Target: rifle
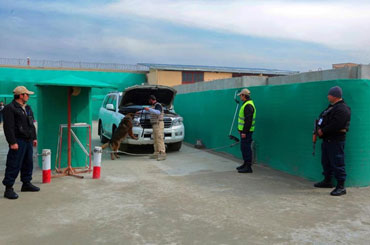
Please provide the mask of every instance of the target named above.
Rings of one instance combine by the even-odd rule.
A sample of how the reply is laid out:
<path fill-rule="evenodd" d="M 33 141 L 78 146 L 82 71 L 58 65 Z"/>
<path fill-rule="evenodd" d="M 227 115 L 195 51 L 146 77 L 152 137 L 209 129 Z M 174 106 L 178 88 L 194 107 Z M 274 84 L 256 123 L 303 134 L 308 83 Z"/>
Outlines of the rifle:
<path fill-rule="evenodd" d="M 317 123 L 318 125 L 318 121 L 316 118 L 314 125 L 313 136 L 312 140 L 313 144 L 313 150 L 312 155 L 315 156 L 315 147 L 318 135 L 318 128 Z"/>

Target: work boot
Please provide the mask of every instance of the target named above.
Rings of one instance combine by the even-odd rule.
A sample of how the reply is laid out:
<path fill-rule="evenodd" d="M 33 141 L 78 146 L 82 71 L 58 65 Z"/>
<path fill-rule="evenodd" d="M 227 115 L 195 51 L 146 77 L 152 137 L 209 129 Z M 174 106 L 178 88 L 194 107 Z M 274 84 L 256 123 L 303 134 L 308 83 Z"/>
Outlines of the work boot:
<path fill-rule="evenodd" d="M 253 171 L 251 167 L 251 164 L 244 164 L 246 165 L 242 168 L 238 170 L 238 173 L 253 173 Z"/>
<path fill-rule="evenodd" d="M 158 154 L 157 161 L 161 161 L 166 160 L 166 154 L 161 152 Z"/>
<path fill-rule="evenodd" d="M 236 166 L 236 170 L 238 170 L 243 169 L 246 165 L 246 163 L 243 163 L 243 164 L 237 167 Z"/>
<path fill-rule="evenodd" d="M 13 187 L 11 186 L 7 186 L 5 191 L 4 193 L 4 197 L 10 199 L 17 199 L 18 197 L 17 193 L 15 192 L 14 191 Z"/>
<path fill-rule="evenodd" d="M 340 196 L 346 194 L 346 190 L 344 186 L 344 181 L 338 181 L 338 183 L 336 187 L 330 194 L 330 195 L 335 196 Z"/>
<path fill-rule="evenodd" d="M 27 183 L 23 183 L 21 190 L 21 192 L 36 192 L 40 191 L 40 188 L 33 185 L 32 183 L 28 182 Z"/>
<path fill-rule="evenodd" d="M 332 179 L 326 178 L 320 182 L 315 183 L 314 186 L 314 187 L 321 188 L 332 188 L 334 187 L 331 181 L 331 180 Z"/>

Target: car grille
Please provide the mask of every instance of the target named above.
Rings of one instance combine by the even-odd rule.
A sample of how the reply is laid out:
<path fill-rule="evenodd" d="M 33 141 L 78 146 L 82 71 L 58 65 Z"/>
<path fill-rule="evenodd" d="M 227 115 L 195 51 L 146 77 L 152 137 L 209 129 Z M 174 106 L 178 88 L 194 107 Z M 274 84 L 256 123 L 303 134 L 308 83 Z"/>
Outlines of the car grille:
<path fill-rule="evenodd" d="M 150 119 L 141 119 L 140 122 L 142 128 L 152 128 L 152 126 L 150 122 Z M 172 126 L 172 122 L 171 118 L 164 118 L 164 128 L 170 128 Z"/>

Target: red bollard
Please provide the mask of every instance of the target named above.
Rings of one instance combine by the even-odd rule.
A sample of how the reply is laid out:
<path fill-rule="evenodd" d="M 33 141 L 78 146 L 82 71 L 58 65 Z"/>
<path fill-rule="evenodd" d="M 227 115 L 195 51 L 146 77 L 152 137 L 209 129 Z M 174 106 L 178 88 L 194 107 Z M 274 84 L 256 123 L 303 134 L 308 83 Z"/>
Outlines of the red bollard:
<path fill-rule="evenodd" d="M 51 150 L 49 149 L 43 149 L 42 154 L 42 160 L 43 178 L 43 183 L 50 183 L 51 181 Z"/>
<path fill-rule="evenodd" d="M 100 179 L 101 165 L 102 148 L 96 146 L 94 149 L 93 154 L 94 152 L 93 167 L 93 179 Z"/>

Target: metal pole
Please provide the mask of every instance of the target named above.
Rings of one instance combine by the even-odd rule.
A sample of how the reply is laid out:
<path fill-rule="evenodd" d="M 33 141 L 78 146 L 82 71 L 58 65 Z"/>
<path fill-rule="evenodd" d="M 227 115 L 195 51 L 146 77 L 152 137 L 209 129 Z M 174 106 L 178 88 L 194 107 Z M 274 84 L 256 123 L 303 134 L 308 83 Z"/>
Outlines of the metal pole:
<path fill-rule="evenodd" d="M 68 89 L 68 104 L 67 102 L 68 110 L 68 127 L 67 131 L 68 137 L 67 139 L 68 143 L 68 163 L 68 167 L 71 167 L 71 99 L 72 89 L 70 86 Z"/>

